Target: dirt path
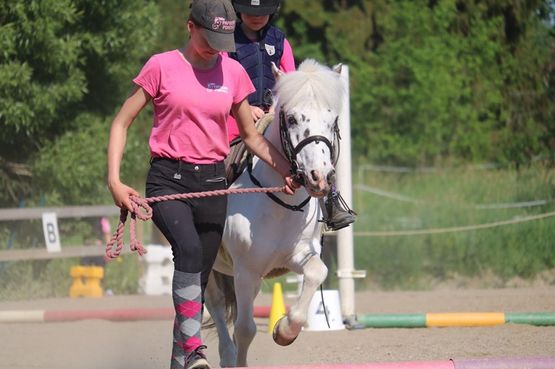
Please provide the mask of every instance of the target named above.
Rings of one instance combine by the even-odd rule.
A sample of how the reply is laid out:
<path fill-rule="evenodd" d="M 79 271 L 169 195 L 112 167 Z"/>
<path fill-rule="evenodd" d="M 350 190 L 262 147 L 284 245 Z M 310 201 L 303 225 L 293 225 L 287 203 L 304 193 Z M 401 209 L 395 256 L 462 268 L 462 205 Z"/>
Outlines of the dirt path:
<path fill-rule="evenodd" d="M 351 331 L 303 332 L 293 345 L 285 348 L 275 345 L 266 331 L 266 320 L 260 319 L 258 323 L 258 333 L 251 347 L 249 365 L 254 366 L 272 366 L 293 364 L 344 363 L 359 363 L 393 361 L 434 360 L 497 357 L 555 356 L 555 327 L 538 327 L 508 324 L 494 327 L 464 328 L 370 329 Z M 97 369 L 167 369 L 169 360 L 171 321 L 112 322 L 99 320 L 87 320 L 76 322 L 52 323 L 0 323 L 0 369 Z M 415 313 L 472 311 L 529 312 L 555 311 L 555 287 L 491 290 L 454 290 L 419 292 L 366 292 L 357 294 L 356 306 L 358 313 Z M 137 296 L 114 296 L 100 299 L 53 299 L 36 301 L 0 302 L 0 310 L 46 309 L 51 310 L 135 308 L 140 307 L 170 307 L 170 296 L 155 297 Z M 205 339 L 209 347 L 208 357 L 214 366 L 218 364 L 217 339 L 214 332 L 205 332 Z M 257 305 L 269 305 L 272 296 L 265 295 L 258 298 Z"/>

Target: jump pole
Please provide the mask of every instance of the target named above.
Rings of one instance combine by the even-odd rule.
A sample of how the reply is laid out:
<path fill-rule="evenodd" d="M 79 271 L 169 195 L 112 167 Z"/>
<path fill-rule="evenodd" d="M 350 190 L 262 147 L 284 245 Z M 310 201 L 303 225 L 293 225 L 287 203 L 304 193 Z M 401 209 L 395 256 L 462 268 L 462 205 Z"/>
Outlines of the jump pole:
<path fill-rule="evenodd" d="M 456 369 L 452 360 L 444 360 L 442 361 L 435 361 L 393 362 L 378 363 L 356 364 L 346 364 L 324 365 L 303 365 L 281 366 L 255 367 L 249 367 L 248 369 Z M 235 368 L 238 369 L 246 369 L 248 368 Z"/>
<path fill-rule="evenodd" d="M 555 368 L 555 357 L 535 357 L 523 358 L 515 357 L 509 358 L 463 359 L 454 359 L 438 361 L 421 361 L 389 362 L 378 363 L 356 364 L 315 365 L 272 366 L 264 367 L 250 367 L 250 369 L 525 369 L 551 369 Z M 236 368 L 239 369 L 247 369 L 245 368 Z"/>
<path fill-rule="evenodd" d="M 515 313 L 493 312 L 460 312 L 458 313 L 438 313 L 416 314 L 358 314 L 358 322 L 366 328 L 414 328 L 437 327 L 466 327 L 489 326 L 501 325 L 506 323 L 523 324 L 538 326 L 555 326 L 555 312 L 537 312 Z"/>
<path fill-rule="evenodd" d="M 174 318 L 175 312 L 173 308 L 130 308 L 128 309 L 101 309 L 79 310 L 0 310 L 0 323 L 35 323 L 58 322 L 64 322 L 86 320 L 131 321 L 148 320 L 170 320 Z M 255 306 L 253 312 L 254 318 L 268 318 L 271 310 L 271 306 Z"/>

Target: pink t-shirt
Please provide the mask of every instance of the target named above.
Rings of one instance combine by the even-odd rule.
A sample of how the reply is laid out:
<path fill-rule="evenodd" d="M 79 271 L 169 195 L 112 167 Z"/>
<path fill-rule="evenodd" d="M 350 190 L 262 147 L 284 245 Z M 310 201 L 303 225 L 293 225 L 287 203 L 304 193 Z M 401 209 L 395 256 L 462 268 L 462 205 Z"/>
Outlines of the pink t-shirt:
<path fill-rule="evenodd" d="M 219 57 L 214 67 L 208 70 L 202 70 L 192 67 L 179 50 L 172 50 L 151 57 L 133 81 L 147 92 L 152 98 L 154 109 L 153 125 L 149 140 L 151 156 L 177 159 L 196 164 L 208 164 L 223 160 L 229 152 L 228 134 L 226 124 L 232 105 L 240 102 L 256 89 L 242 66 L 233 59 Z"/>
<path fill-rule="evenodd" d="M 279 69 L 285 73 L 295 71 L 295 65 L 293 53 L 292 48 L 287 39 L 284 39 L 283 52 L 280 62 Z M 228 139 L 230 142 L 239 136 L 239 132 L 236 120 L 230 115 L 227 120 L 228 132 Z M 225 58 L 229 58 L 228 53 L 221 53 Z"/>

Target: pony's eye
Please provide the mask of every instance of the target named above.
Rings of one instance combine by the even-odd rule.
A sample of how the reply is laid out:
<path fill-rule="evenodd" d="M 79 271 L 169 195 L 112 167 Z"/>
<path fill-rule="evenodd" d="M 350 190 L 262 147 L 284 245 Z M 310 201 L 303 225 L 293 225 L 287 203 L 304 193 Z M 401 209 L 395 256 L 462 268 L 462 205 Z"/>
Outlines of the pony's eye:
<path fill-rule="evenodd" d="M 294 116 L 290 115 L 289 117 L 288 115 L 287 121 L 288 119 L 288 124 L 291 125 L 296 125 L 297 123 L 297 121 Z"/>

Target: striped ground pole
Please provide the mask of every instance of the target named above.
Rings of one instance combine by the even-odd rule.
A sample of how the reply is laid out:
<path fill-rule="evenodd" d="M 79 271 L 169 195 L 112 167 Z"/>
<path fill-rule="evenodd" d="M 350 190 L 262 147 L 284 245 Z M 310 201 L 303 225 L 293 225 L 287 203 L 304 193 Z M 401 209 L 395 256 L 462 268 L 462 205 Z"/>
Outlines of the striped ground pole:
<path fill-rule="evenodd" d="M 454 360 L 454 369 L 551 369 L 555 368 L 555 357 L 532 357 L 528 358 L 498 358 L 476 359 Z"/>
<path fill-rule="evenodd" d="M 248 369 L 456 369 L 452 360 L 444 360 L 442 361 L 415 361 L 374 363 L 358 364 L 344 364 L 322 365 L 303 365 L 281 366 L 255 367 L 249 367 Z M 246 369 L 248 368 L 235 368 L 238 369 Z M 536 369 L 535 367 L 530 369 Z"/>
<path fill-rule="evenodd" d="M 174 318 L 175 312 L 173 308 L 136 308 L 134 309 L 74 310 L 0 310 L 0 323 L 50 322 L 73 321 L 93 319 L 116 321 L 158 320 L 170 320 Z M 271 306 L 254 306 L 254 318 L 268 318 L 271 310 Z"/>
<path fill-rule="evenodd" d="M 537 312 L 515 313 L 491 312 L 460 312 L 458 313 L 437 313 L 415 314 L 361 314 L 357 316 L 358 322 L 367 328 L 413 328 L 436 327 L 461 327 L 484 326 L 494 326 L 508 323 L 533 325 L 538 326 L 550 326 L 555 325 L 555 312 Z"/>
<path fill-rule="evenodd" d="M 473 312 L 469 313 L 438 313 L 416 314 L 358 314 L 358 322 L 367 328 L 413 328 L 463 326 L 467 327 L 476 326 L 492 326 L 508 323 L 541 326 L 555 326 L 555 313 L 546 312 L 505 313 L 491 312 Z M 99 319 L 115 321 L 152 320 L 162 320 L 173 319 L 175 313 L 172 308 L 139 308 L 135 309 L 78 310 L 0 310 L 0 323 L 39 322 L 73 321 L 91 319 Z M 254 306 L 254 318 L 269 318 L 271 306 Z"/>
<path fill-rule="evenodd" d="M 390 362 L 359 364 L 354 365 L 346 364 L 324 365 L 277 366 L 265 367 L 251 367 L 248 369 L 551 369 L 555 368 L 555 357 L 510 358 L 468 359 L 455 359 L 439 361 Z M 236 368 L 239 369 L 247 369 L 245 368 Z"/>

